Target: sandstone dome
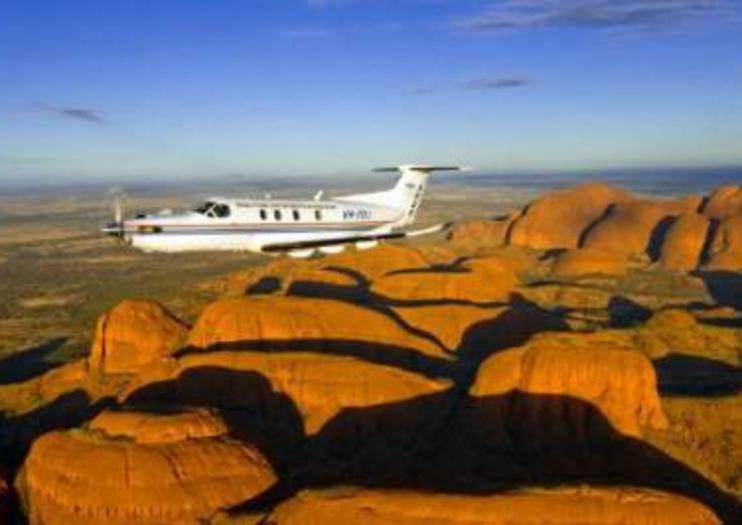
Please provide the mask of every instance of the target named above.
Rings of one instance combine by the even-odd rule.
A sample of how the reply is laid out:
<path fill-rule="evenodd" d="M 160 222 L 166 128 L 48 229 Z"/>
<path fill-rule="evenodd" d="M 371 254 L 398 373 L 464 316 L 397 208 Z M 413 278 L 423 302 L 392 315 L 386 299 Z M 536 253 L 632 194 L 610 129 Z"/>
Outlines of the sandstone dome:
<path fill-rule="evenodd" d="M 218 416 L 205 412 L 185 412 L 181 414 L 165 414 L 126 412 L 121 414 L 104 412 L 85 428 L 47 433 L 35 441 L 22 469 L 19 482 L 31 523 L 58 524 L 75 524 L 186 523 L 198 524 L 216 511 L 249 499 L 269 488 L 277 480 L 272 468 L 255 446 L 229 438 Z"/>
<path fill-rule="evenodd" d="M 168 355 L 175 350 L 178 344 L 184 340 L 187 328 L 156 302 L 147 300 L 124 300 L 99 318 L 96 327 L 89 359 L 90 369 L 108 374 L 133 373 L 150 363 Z"/>
<path fill-rule="evenodd" d="M 530 203 L 512 225 L 508 241 L 513 244 L 529 246 L 536 249 L 577 248 L 584 232 L 604 215 L 610 206 L 619 203 L 630 201 L 634 198 L 624 192 L 599 183 L 587 183 L 574 188 L 550 193 Z"/>

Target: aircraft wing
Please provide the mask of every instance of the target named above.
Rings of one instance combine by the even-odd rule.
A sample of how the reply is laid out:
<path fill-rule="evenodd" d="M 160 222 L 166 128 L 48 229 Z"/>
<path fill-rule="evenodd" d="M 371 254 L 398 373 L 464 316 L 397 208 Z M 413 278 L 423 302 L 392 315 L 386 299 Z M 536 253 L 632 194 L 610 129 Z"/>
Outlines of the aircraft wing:
<path fill-rule="evenodd" d="M 453 222 L 439 224 L 426 228 L 417 230 L 393 232 L 380 234 L 367 234 L 330 239 L 269 244 L 262 246 L 261 251 L 265 253 L 274 253 L 308 249 L 349 244 L 357 242 L 409 238 L 432 234 L 449 229 L 453 224 Z"/>

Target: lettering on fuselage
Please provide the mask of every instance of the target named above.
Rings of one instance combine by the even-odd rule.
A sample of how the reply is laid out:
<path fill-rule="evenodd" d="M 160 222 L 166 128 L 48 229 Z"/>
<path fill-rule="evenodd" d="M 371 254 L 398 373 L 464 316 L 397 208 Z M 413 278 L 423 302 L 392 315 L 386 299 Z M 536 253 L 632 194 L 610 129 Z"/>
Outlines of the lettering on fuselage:
<path fill-rule="evenodd" d="M 367 220 L 371 218 L 371 211 L 367 209 L 343 209 L 343 220 Z"/>

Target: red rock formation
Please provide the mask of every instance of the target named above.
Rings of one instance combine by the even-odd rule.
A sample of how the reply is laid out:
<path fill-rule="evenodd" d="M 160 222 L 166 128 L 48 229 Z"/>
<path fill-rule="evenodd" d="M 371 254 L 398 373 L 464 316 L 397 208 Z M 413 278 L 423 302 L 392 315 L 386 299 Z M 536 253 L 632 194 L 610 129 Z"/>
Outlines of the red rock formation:
<path fill-rule="evenodd" d="M 107 374 L 133 373 L 155 360 L 169 355 L 184 338 L 187 328 L 164 309 L 158 302 L 142 300 L 125 300 L 100 317 L 97 324 L 89 359 L 91 369 Z"/>
<path fill-rule="evenodd" d="M 513 218 L 507 217 L 508 218 L 489 220 L 470 220 L 456 225 L 449 235 L 449 240 L 456 243 L 472 243 L 480 245 L 501 245 L 506 242 L 508 230 Z"/>
<path fill-rule="evenodd" d="M 359 251 L 348 250 L 340 254 L 329 256 L 320 261 L 320 268 L 343 268 L 359 274 L 370 281 L 387 274 L 404 270 L 426 268 L 430 264 L 420 251 L 410 246 L 383 243 L 371 250 Z"/>
<path fill-rule="evenodd" d="M 276 481 L 275 473 L 258 450 L 224 436 L 224 424 L 214 414 L 186 412 L 182 415 L 128 414 L 105 414 L 94 420 L 89 428 L 45 434 L 35 442 L 21 472 L 19 481 L 31 523 L 80 525 L 105 523 L 113 525 L 136 523 L 201 523 L 217 510 L 245 501 L 264 491 Z"/>
<path fill-rule="evenodd" d="M 656 201 L 634 200 L 634 201 L 618 203 L 610 209 L 606 216 L 591 228 L 584 236 L 583 247 L 590 249 L 614 252 L 626 255 L 649 253 L 658 248 L 651 245 L 661 241 L 660 230 L 670 223 L 676 215 L 693 210 L 697 203 L 693 200 L 673 201 Z"/>
<path fill-rule="evenodd" d="M 706 267 L 711 270 L 724 270 L 735 271 L 742 270 L 742 212 L 735 215 L 729 215 L 720 222 L 715 232 L 710 251 L 710 257 Z"/>
<path fill-rule="evenodd" d="M 578 523 L 584 525 L 710 525 L 720 523 L 714 513 L 700 503 L 685 497 L 648 489 L 632 488 L 602 488 L 582 487 L 578 488 L 521 490 L 491 495 L 468 495 L 434 494 L 397 490 L 354 489 L 350 488 L 321 491 L 305 491 L 279 506 L 272 512 L 266 521 L 280 525 L 323 525 L 327 524 L 402 525 L 494 525 L 514 523 L 521 525 L 570 525 Z"/>
<path fill-rule="evenodd" d="M 538 337 L 523 347 L 498 353 L 487 359 L 480 368 L 470 392 L 475 397 L 501 395 L 514 391 L 536 395 L 565 396 L 578 399 L 596 407 L 617 430 L 628 435 L 638 436 L 642 427 L 664 428 L 667 423 L 662 411 L 657 390 L 655 373 L 650 361 L 639 352 L 608 346 L 598 348 L 591 346 L 591 337 L 577 334 L 557 334 Z M 511 407 L 518 418 L 528 418 L 533 428 L 569 424 L 563 419 L 564 409 L 554 404 L 552 412 L 528 413 L 528 407 Z"/>
<path fill-rule="evenodd" d="M 460 301 L 476 303 L 489 303 L 506 300 L 519 281 L 514 272 L 505 265 L 495 264 L 488 266 L 486 271 L 472 271 L 467 269 L 448 271 L 424 271 L 412 273 L 395 273 L 377 279 L 370 288 L 375 294 L 392 301 L 424 302 L 429 301 Z"/>
<path fill-rule="evenodd" d="M 702 215 L 692 212 L 680 215 L 667 232 L 660 251 L 659 263 L 668 269 L 689 271 L 695 269 L 699 264 L 709 228 L 709 221 Z"/>
<path fill-rule="evenodd" d="M 260 296 L 219 300 L 206 307 L 188 336 L 188 344 L 202 349 L 226 348 L 233 344 L 242 342 L 254 349 L 270 350 L 282 342 L 286 343 L 297 342 L 297 350 L 301 350 L 300 343 L 313 343 L 312 349 L 317 352 L 330 351 L 330 346 L 352 341 L 400 347 L 434 356 L 445 357 L 445 352 L 440 346 L 410 331 L 388 314 L 341 301 L 295 297 L 273 296 Z"/>
<path fill-rule="evenodd" d="M 414 358 L 387 350 L 380 358 L 396 362 L 398 366 L 388 366 L 355 358 L 304 352 L 213 352 L 189 355 L 152 368 L 139 376 L 136 383 L 129 387 L 129 398 L 151 385 L 185 377 L 191 371 L 216 368 L 237 373 L 257 373 L 269 382 L 272 392 L 286 395 L 296 407 L 303 418 L 306 434 L 316 433 L 326 422 L 346 408 L 371 406 L 401 401 L 448 390 L 452 385 L 450 380 L 432 379 L 420 374 L 405 370 L 402 366 L 415 367 Z M 267 394 L 252 383 L 246 380 L 242 386 L 238 384 L 226 394 L 229 406 L 252 407 L 267 405 L 266 400 L 259 397 Z M 208 392 L 221 386 L 207 383 L 206 380 L 182 383 L 179 388 L 194 389 L 180 393 L 188 399 L 208 397 Z"/>
<path fill-rule="evenodd" d="M 598 183 L 589 183 L 570 189 L 547 194 L 528 205 L 512 226 L 509 242 L 513 244 L 529 246 L 537 249 L 576 248 L 583 233 L 594 223 L 604 215 L 609 206 L 633 200 L 631 196 L 623 192 Z"/>
<path fill-rule="evenodd" d="M 611 251 L 585 248 L 587 249 L 581 249 L 569 250 L 558 255 L 554 261 L 552 269 L 552 274 L 562 277 L 574 277 L 599 274 L 606 275 L 619 275 L 625 272 L 627 265 L 627 259 L 625 255 Z"/>
<path fill-rule="evenodd" d="M 719 220 L 742 213 L 742 186 L 731 185 L 718 188 L 712 192 L 704 206 L 702 211 L 707 217 Z"/>

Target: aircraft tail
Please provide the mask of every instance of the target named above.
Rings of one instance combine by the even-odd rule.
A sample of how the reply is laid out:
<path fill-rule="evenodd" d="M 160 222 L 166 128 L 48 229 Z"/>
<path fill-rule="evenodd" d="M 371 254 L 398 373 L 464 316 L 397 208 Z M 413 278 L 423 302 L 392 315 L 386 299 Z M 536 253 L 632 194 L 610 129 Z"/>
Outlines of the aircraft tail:
<path fill-rule="evenodd" d="M 389 172 L 400 173 L 400 177 L 392 189 L 385 191 L 347 197 L 346 199 L 358 202 L 366 202 L 394 208 L 400 210 L 400 218 L 393 226 L 405 226 L 413 223 L 422 200 L 430 174 L 439 171 L 459 171 L 460 167 L 445 166 L 402 165 L 404 166 L 377 168 L 372 171 L 379 172 Z"/>

